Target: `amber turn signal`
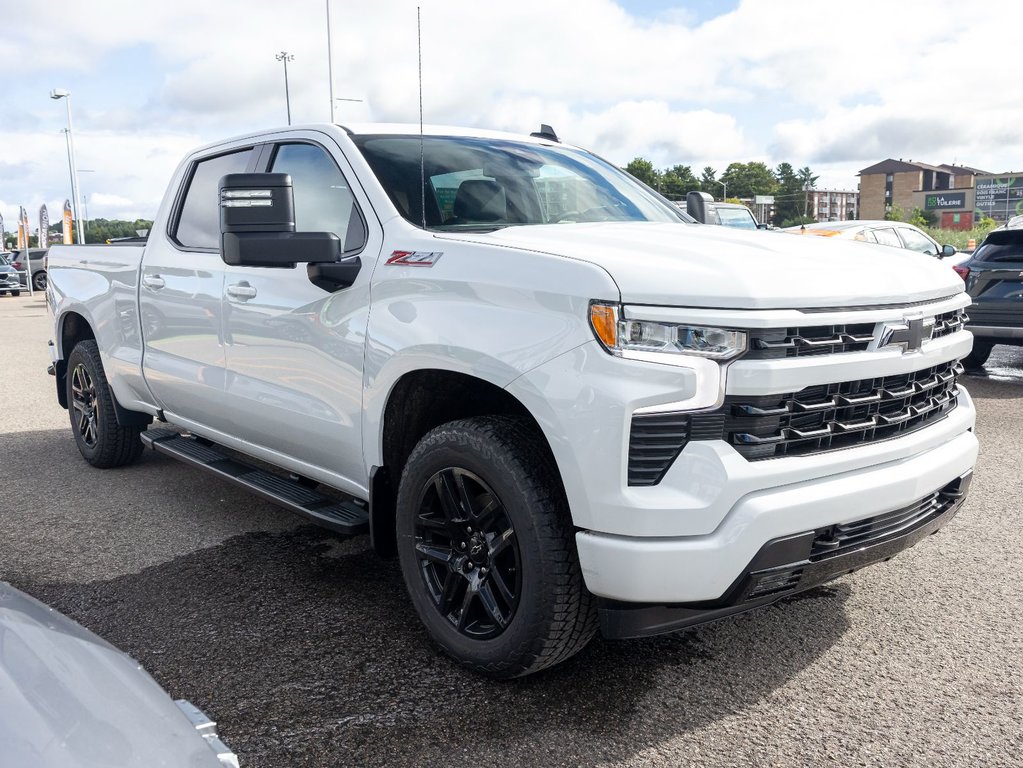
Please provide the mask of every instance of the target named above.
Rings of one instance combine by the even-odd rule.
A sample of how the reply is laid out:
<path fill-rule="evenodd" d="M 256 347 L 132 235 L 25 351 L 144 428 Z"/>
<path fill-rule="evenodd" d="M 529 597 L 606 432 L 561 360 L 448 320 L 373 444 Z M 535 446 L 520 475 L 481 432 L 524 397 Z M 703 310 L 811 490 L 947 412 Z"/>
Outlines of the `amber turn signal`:
<path fill-rule="evenodd" d="M 609 349 L 614 349 L 617 344 L 617 312 L 614 306 L 594 303 L 590 305 L 590 323 L 597 338 Z"/>

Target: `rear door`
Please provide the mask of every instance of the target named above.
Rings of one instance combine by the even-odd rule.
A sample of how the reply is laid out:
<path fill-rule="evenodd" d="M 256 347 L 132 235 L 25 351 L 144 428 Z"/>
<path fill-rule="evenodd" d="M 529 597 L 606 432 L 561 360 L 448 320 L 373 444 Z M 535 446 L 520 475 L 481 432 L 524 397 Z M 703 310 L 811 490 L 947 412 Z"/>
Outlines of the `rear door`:
<path fill-rule="evenodd" d="M 139 308 L 145 348 L 143 370 L 147 384 L 161 407 L 179 423 L 192 423 L 230 432 L 224 413 L 225 359 L 221 317 L 225 265 L 220 255 L 219 180 L 225 174 L 246 171 L 254 161 L 255 153 L 251 146 L 196 159 L 186 172 L 166 236 L 150 237 L 144 253 L 139 299 Z"/>
<path fill-rule="evenodd" d="M 969 264 L 970 272 L 967 282 L 967 290 L 973 298 L 974 304 L 969 310 L 970 326 L 981 326 L 1015 328 L 1023 328 L 1023 229 L 993 231 L 977 251 Z"/>
<path fill-rule="evenodd" d="M 269 147 L 267 171 L 291 175 L 295 206 L 296 232 L 332 232 L 337 235 L 347 256 L 361 254 L 363 265 L 354 285 L 330 293 L 309 281 L 306 263 L 287 268 L 227 266 L 224 286 L 223 313 L 227 354 L 226 407 L 238 438 L 355 482 L 359 487 L 366 481 L 362 453 L 362 382 L 371 272 L 383 238 L 378 226 L 367 228 L 368 200 L 353 182 L 355 175 L 332 138 L 315 132 L 303 132 Z"/>

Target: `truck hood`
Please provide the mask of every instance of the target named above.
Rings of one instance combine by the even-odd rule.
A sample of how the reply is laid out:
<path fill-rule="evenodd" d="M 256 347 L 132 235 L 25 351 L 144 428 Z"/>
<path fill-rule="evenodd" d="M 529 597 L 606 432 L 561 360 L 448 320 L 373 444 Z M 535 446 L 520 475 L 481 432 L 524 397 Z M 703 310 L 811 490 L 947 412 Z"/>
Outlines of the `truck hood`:
<path fill-rule="evenodd" d="M 623 302 L 652 305 L 750 309 L 843 307 L 909 303 L 947 297 L 963 291 L 963 282 L 947 263 L 923 254 L 859 242 L 837 241 L 776 232 L 746 232 L 715 226 L 644 222 L 621 222 L 509 227 L 490 233 L 444 234 L 445 238 L 518 248 L 586 261 L 604 268 L 619 286 Z"/>

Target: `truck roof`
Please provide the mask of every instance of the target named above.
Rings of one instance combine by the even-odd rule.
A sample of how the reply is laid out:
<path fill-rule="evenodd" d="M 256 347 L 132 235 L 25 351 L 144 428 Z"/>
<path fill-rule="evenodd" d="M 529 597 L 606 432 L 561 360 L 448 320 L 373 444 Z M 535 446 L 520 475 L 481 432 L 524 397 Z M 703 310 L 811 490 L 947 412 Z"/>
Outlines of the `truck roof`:
<path fill-rule="evenodd" d="M 418 123 L 355 123 L 346 125 L 327 123 L 308 123 L 306 124 L 274 127 L 238 135 L 207 144 L 197 148 L 190 153 L 201 152 L 227 144 L 250 139 L 258 139 L 270 136 L 307 130 L 328 131 L 340 129 L 351 135 L 379 135 L 416 136 L 420 134 L 420 127 Z M 541 144 L 552 144 L 549 139 L 533 137 L 526 133 L 517 133 L 498 131 L 480 128 L 439 125 L 424 125 L 421 132 L 426 136 L 453 136 L 508 140 Z M 561 142 L 562 146 L 579 149 L 573 145 Z"/>

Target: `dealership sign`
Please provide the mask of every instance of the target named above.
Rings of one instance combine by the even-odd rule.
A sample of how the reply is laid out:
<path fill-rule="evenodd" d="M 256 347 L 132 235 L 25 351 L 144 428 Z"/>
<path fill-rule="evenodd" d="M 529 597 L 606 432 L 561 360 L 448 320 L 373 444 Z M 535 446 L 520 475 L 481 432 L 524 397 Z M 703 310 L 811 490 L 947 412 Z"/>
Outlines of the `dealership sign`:
<path fill-rule="evenodd" d="M 966 209 L 966 193 L 960 191 L 959 193 L 927 194 L 925 198 L 925 210 L 948 209 Z"/>
<path fill-rule="evenodd" d="M 982 215 L 990 217 L 998 221 L 1005 221 L 1013 216 L 1023 213 L 1023 176 L 1008 176 L 1010 177 L 977 178 L 975 183 L 976 195 L 976 208 Z"/>

